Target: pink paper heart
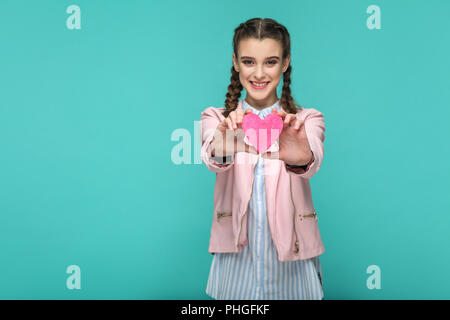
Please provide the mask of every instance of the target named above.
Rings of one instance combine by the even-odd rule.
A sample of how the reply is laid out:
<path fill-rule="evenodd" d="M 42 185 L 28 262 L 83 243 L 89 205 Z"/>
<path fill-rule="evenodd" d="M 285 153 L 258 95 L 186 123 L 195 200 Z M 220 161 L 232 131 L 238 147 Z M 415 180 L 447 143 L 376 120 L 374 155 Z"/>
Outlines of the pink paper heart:
<path fill-rule="evenodd" d="M 256 147 L 258 153 L 264 153 L 276 140 L 279 136 L 283 128 L 283 121 L 279 115 L 272 113 L 268 114 L 263 120 L 257 115 L 253 113 L 250 113 L 245 115 L 242 121 L 242 127 L 246 136 L 252 145 Z"/>

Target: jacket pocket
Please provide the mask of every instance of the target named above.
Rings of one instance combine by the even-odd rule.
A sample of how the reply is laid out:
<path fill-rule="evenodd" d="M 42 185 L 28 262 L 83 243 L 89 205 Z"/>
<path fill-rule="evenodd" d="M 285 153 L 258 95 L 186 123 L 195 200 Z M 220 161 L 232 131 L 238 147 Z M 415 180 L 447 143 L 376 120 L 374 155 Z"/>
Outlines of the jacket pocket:
<path fill-rule="evenodd" d="M 227 217 L 231 217 L 232 215 L 232 211 L 216 211 L 216 217 L 218 222 L 222 219 Z"/>
<path fill-rule="evenodd" d="M 233 228 L 233 224 L 232 217 L 233 215 L 231 210 L 218 209 L 213 212 L 213 215 L 210 238 L 210 250 L 215 251 L 224 252 L 223 248 L 228 248 L 233 247 L 234 240 L 235 238 Z"/>
<path fill-rule="evenodd" d="M 321 246 L 321 239 L 318 224 L 317 212 L 314 209 L 312 212 L 308 212 L 298 213 L 298 211 L 295 215 L 295 226 L 298 233 L 296 234 L 299 247 L 300 251 L 304 251 L 308 252 L 313 249 Z"/>
<path fill-rule="evenodd" d="M 314 211 L 310 213 L 296 213 L 294 216 L 294 241 L 293 245 L 294 251 L 293 249 L 294 254 L 299 254 L 300 248 L 300 243 L 304 244 L 305 237 L 309 243 L 311 237 L 308 233 L 314 232 L 315 226 L 305 226 L 304 221 L 309 222 L 317 222 L 317 215 L 314 209 Z"/>
<path fill-rule="evenodd" d="M 309 219 L 317 221 L 318 220 L 316 211 L 315 210 L 311 213 L 298 214 L 299 220 L 302 221 L 305 219 Z"/>

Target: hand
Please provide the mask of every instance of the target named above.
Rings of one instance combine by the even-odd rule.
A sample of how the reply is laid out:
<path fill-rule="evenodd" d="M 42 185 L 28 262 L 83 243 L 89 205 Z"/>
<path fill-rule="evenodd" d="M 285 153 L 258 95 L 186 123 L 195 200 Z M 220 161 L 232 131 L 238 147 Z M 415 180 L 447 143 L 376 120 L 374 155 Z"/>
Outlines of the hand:
<path fill-rule="evenodd" d="M 238 152 L 245 152 L 257 154 L 256 148 L 245 143 L 244 140 L 245 134 L 242 128 L 242 121 L 244 114 L 241 109 L 236 109 L 229 114 L 218 126 L 215 133 L 214 138 L 212 141 L 213 147 L 212 156 L 226 156 L 233 155 Z M 251 109 L 247 109 L 245 115 L 253 111 Z M 219 154 L 221 150 L 223 154 Z"/>
<path fill-rule="evenodd" d="M 279 159 L 290 165 L 296 165 L 300 166 L 308 164 L 312 158 L 313 154 L 310 148 L 305 129 L 304 121 L 297 119 L 295 114 L 287 113 L 283 111 L 278 112 L 274 109 L 271 111 L 278 114 L 283 120 L 283 128 L 279 138 L 279 151 L 273 152 L 268 151 L 263 154 L 262 157 L 272 159 Z"/>

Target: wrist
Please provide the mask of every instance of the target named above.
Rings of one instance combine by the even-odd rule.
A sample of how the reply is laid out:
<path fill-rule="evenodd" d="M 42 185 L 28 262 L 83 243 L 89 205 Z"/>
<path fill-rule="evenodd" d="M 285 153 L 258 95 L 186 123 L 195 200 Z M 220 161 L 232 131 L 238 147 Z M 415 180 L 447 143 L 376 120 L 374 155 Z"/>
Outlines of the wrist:
<path fill-rule="evenodd" d="M 309 161 L 305 163 L 306 162 L 298 163 L 300 162 L 294 163 L 286 163 L 287 166 L 294 168 L 302 167 L 306 167 L 313 162 L 314 158 L 314 155 L 310 149 L 311 156 L 310 154 L 310 156 Z"/>
<path fill-rule="evenodd" d="M 295 165 L 286 163 L 286 166 L 292 168 L 305 168 L 308 166 L 306 165 Z"/>

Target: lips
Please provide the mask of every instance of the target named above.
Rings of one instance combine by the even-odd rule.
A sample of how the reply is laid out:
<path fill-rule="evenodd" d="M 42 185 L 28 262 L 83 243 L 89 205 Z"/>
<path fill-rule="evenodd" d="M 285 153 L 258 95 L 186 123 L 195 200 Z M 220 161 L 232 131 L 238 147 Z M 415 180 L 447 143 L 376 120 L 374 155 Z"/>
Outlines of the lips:
<path fill-rule="evenodd" d="M 256 89 L 261 89 L 267 87 L 268 83 L 270 83 L 270 81 L 262 82 L 258 82 L 250 81 L 252 87 Z"/>

